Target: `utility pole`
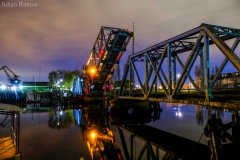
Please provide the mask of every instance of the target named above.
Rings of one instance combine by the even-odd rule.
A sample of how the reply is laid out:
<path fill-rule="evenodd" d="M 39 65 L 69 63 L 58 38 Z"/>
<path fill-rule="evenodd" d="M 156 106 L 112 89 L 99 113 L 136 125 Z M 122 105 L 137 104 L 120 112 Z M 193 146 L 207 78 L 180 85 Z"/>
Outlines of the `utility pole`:
<path fill-rule="evenodd" d="M 132 45 L 132 56 L 134 53 L 134 21 L 133 23 L 133 32 Z"/>
<path fill-rule="evenodd" d="M 133 69 L 130 62 L 128 62 L 130 63 L 126 65 L 129 65 L 129 75 L 130 73 L 129 78 L 129 96 L 131 96 L 132 92 L 132 88 L 133 90 L 135 85 L 134 82 L 134 76 Z M 134 53 L 134 21 L 133 23 L 133 28 L 132 43 L 132 56 Z"/>
<path fill-rule="evenodd" d="M 41 79 L 41 65 L 39 68 L 39 83 Z"/>
<path fill-rule="evenodd" d="M 34 75 L 33 77 L 34 89 L 35 91 L 36 89 L 36 82 L 34 78 Z"/>

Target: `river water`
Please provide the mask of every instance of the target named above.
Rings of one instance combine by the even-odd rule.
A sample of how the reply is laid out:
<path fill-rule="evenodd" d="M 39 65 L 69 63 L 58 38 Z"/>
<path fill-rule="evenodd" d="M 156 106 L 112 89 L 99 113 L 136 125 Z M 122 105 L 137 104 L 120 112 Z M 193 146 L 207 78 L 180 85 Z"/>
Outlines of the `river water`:
<path fill-rule="evenodd" d="M 80 109 L 64 109 L 59 106 L 54 109 L 52 107 L 36 105 L 31 104 L 27 107 L 26 112 L 21 114 L 20 131 L 20 153 L 23 156 L 17 159 L 26 160 L 80 160 L 81 156 L 86 160 L 90 160 L 91 156 L 89 150 L 86 139 L 84 136 L 83 127 L 82 127 L 85 122 L 80 122 L 83 111 Z M 145 123 L 147 125 L 197 142 L 203 132 L 210 114 L 216 113 L 217 117 L 222 118 L 224 124 L 231 121 L 231 111 L 225 110 L 218 110 L 202 106 L 190 105 L 160 103 L 162 110 L 159 117 L 152 119 L 150 123 Z M 119 134 L 118 134 L 116 126 L 110 124 L 110 128 L 116 141 L 117 146 L 120 150 L 121 154 L 124 159 L 124 154 Z M 134 160 L 138 156 L 144 144 L 144 142 L 134 137 Z M 124 132 L 126 144 L 129 145 L 129 133 Z M 207 137 L 203 136 L 199 142 L 207 145 Z M 166 152 L 160 151 L 160 160 Z M 146 154 L 144 154 L 142 160 L 146 159 Z M 106 123 L 105 121 L 100 123 Z"/>
<path fill-rule="evenodd" d="M 165 103 L 161 103 L 160 105 L 162 109 L 159 119 L 146 124 L 157 129 L 180 136 L 193 141 L 197 143 L 198 142 L 207 145 L 208 137 L 204 136 L 200 137 L 203 133 L 204 129 L 211 114 L 216 114 L 216 118 L 221 118 L 224 124 L 231 122 L 231 116 L 232 114 L 230 110 L 213 108 L 196 105 L 190 105 Z M 137 138 L 134 138 L 134 143 L 133 148 L 134 152 L 133 155 L 133 159 L 137 159 L 145 143 L 145 142 Z M 128 145 L 128 150 L 130 150 L 130 134 L 125 132 L 125 136 L 126 142 L 129 146 Z M 117 143 L 121 143 L 119 136 L 117 133 L 117 128 L 114 126 L 112 126 L 112 130 L 114 130 L 116 134 L 115 137 L 117 139 Z M 161 160 L 166 152 L 159 150 L 159 156 Z M 147 159 L 146 151 L 145 151 L 142 158 L 143 160 Z M 231 129 L 227 132 L 231 134 Z M 123 150 L 123 149 L 120 144 L 120 149 Z M 230 144 L 230 141 L 225 142 Z M 156 139 L 159 137 L 155 137 Z M 184 148 L 184 143 L 183 146 Z"/>

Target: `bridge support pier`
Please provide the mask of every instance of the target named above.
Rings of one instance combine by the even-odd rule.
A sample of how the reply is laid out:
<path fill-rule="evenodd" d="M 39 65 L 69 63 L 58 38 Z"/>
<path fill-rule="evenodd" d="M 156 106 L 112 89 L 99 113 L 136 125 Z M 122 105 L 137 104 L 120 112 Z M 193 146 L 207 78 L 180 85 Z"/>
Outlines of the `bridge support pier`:
<path fill-rule="evenodd" d="M 172 95 L 168 95 L 167 98 L 167 102 L 173 102 L 173 96 Z"/>
<path fill-rule="evenodd" d="M 148 100 L 149 96 L 148 98 L 148 94 L 144 94 L 144 99 Z"/>

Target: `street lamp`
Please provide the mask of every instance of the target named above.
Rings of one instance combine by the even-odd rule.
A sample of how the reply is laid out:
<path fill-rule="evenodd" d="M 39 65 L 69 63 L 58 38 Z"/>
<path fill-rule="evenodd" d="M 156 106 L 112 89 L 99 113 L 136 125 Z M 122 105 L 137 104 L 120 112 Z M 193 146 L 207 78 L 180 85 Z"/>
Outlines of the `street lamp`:
<path fill-rule="evenodd" d="M 93 67 L 91 70 L 91 74 L 95 74 L 95 69 Z"/>
<path fill-rule="evenodd" d="M 97 70 L 95 66 L 89 66 L 87 71 L 90 76 L 93 82 L 93 79 L 95 75 Z"/>
<path fill-rule="evenodd" d="M 180 74 L 177 74 L 177 78 L 181 77 L 180 76 Z"/>

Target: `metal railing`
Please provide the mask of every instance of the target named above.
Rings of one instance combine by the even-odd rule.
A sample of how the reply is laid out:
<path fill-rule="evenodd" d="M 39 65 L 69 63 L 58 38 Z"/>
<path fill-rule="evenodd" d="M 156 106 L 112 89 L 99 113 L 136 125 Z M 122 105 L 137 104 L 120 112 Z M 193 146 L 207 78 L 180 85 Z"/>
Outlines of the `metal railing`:
<path fill-rule="evenodd" d="M 16 146 L 16 135 L 14 130 L 12 126 L 11 128 L 11 135 L 12 141 L 14 146 Z"/>

